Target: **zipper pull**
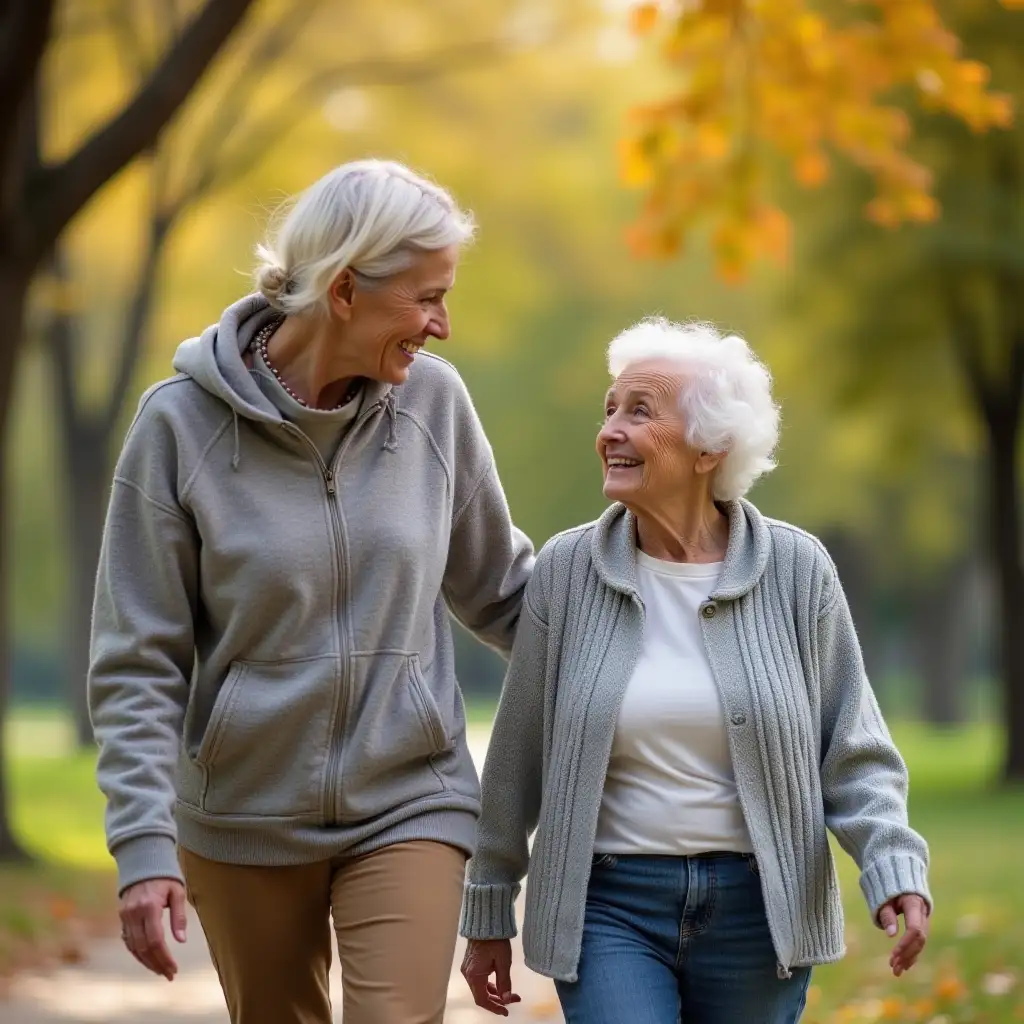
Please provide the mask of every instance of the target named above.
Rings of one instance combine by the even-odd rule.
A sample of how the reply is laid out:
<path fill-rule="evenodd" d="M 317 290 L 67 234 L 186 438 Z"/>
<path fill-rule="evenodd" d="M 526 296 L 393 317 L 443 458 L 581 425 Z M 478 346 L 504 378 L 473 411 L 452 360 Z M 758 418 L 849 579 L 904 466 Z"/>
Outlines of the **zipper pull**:
<path fill-rule="evenodd" d="M 325 472 L 325 479 L 327 486 L 327 490 L 329 494 L 333 495 L 336 491 L 334 476 L 332 470 L 328 469 Z"/>

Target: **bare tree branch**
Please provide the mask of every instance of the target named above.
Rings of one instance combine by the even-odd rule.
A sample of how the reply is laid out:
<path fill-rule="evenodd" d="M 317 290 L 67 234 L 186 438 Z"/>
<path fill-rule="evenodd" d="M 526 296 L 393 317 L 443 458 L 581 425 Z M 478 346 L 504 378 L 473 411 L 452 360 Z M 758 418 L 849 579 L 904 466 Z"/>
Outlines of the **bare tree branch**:
<path fill-rule="evenodd" d="M 81 426 L 81 404 L 76 393 L 75 382 L 76 370 L 72 337 L 72 321 L 62 301 L 58 301 L 48 320 L 44 335 L 50 353 L 54 371 L 53 378 L 56 407 L 60 412 L 58 418 L 62 426 L 65 444 L 69 439 L 69 435 Z M 54 253 L 50 263 L 50 276 L 54 286 L 59 292 L 68 290 L 71 281 L 66 255 L 59 247 Z M 59 299 L 67 297 L 62 294 Z"/>
<path fill-rule="evenodd" d="M 233 151 L 223 146 L 219 152 L 219 160 L 212 160 L 205 173 L 197 178 L 186 200 L 190 202 L 221 183 L 233 180 L 251 167 L 262 152 L 285 135 L 294 121 L 294 112 L 312 97 L 324 95 L 328 91 L 346 85 L 392 85 L 409 84 L 442 76 L 457 70 L 481 65 L 510 51 L 510 44 L 506 39 L 497 38 L 449 47 L 411 59 L 356 61 L 335 69 L 325 70 L 309 76 L 272 110 L 254 122 L 247 131 L 245 140 Z"/>
<path fill-rule="evenodd" d="M 0 209 L 8 211 L 15 195 L 20 195 L 24 163 L 16 153 L 24 127 L 25 107 L 35 87 L 41 62 L 51 31 L 54 0 L 14 0 L 3 5 L 0 23 L 0 93 L 5 107 L 15 115 L 3 118 L 0 133 Z"/>
<path fill-rule="evenodd" d="M 125 397 L 132 384 L 144 346 L 146 327 L 156 290 L 160 263 L 173 222 L 159 217 L 153 220 L 143 261 L 140 267 L 125 326 L 117 372 L 99 421 L 100 436 L 108 443 L 117 424 Z"/>
<path fill-rule="evenodd" d="M 249 92 L 244 86 L 247 79 L 251 79 L 254 67 L 267 71 L 288 50 L 312 15 L 321 4 L 321 0 L 308 0 L 298 12 L 288 12 L 268 27 L 247 55 L 244 65 L 233 80 L 224 87 L 222 101 L 218 104 L 216 112 L 189 148 L 190 156 L 188 163 L 191 176 L 182 186 L 181 191 L 183 206 L 204 192 L 209 187 L 204 182 L 210 177 L 209 168 L 218 150 L 223 148 L 244 119 L 243 112 L 248 102 Z"/>
<path fill-rule="evenodd" d="M 41 170 L 30 192 L 31 212 L 37 228 L 35 259 L 39 258 L 52 244 L 66 224 L 103 184 L 136 156 L 153 145 L 164 127 L 184 101 L 252 4 L 253 0 L 207 0 L 206 4 L 184 31 L 127 107 L 93 135 L 62 164 Z"/>

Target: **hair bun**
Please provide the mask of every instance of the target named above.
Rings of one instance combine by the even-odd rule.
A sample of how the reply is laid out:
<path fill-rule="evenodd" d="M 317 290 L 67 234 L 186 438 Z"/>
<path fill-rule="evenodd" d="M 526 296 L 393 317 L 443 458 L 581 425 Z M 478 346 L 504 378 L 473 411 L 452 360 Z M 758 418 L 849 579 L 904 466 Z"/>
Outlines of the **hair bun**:
<path fill-rule="evenodd" d="M 277 263 L 266 262 L 257 270 L 256 281 L 256 288 L 274 308 L 282 309 L 282 300 L 289 290 L 290 277 L 286 270 Z"/>

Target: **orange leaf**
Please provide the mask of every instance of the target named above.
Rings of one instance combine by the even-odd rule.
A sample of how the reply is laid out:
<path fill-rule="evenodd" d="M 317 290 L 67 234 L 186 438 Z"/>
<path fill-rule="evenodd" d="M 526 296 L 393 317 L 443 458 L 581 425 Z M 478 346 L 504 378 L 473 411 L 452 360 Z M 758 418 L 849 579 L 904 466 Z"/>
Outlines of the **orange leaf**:
<path fill-rule="evenodd" d="M 658 5 L 654 3 L 641 3 L 631 8 L 629 18 L 631 31 L 636 35 L 640 36 L 650 33 L 657 21 L 658 15 Z"/>
<path fill-rule="evenodd" d="M 629 187 L 644 187 L 650 184 L 653 178 L 653 170 L 642 139 L 634 137 L 619 140 L 619 161 L 620 175 L 623 183 Z"/>
<path fill-rule="evenodd" d="M 867 218 L 882 227 L 894 227 L 899 224 L 900 220 L 899 212 L 892 202 L 881 198 L 876 198 L 867 204 L 866 211 Z"/>
<path fill-rule="evenodd" d="M 967 993 L 966 987 L 957 975 L 948 975 L 940 979 L 935 988 L 935 996 L 941 1000 L 948 1001 L 957 1001 L 963 998 Z"/>
<path fill-rule="evenodd" d="M 696 147 L 699 155 L 713 161 L 721 160 L 728 153 L 730 140 L 727 132 L 721 124 L 710 122 L 702 122 L 696 128 Z"/>
<path fill-rule="evenodd" d="M 795 163 L 795 178 L 802 185 L 809 188 L 817 187 L 826 181 L 829 175 L 829 163 L 824 154 L 817 150 L 813 150 L 800 154 Z"/>
<path fill-rule="evenodd" d="M 940 210 L 937 200 L 932 196 L 925 193 L 911 193 L 904 201 L 904 208 L 907 215 L 910 219 L 920 222 L 931 222 L 938 218 Z"/>

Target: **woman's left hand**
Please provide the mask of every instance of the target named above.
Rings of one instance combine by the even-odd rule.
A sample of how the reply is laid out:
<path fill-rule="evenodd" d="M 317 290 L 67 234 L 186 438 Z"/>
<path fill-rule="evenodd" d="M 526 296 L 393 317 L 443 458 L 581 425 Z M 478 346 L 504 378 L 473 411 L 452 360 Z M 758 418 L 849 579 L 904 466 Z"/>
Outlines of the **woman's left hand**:
<path fill-rule="evenodd" d="M 890 937 L 895 937 L 899 932 L 898 916 L 903 914 L 906 930 L 891 954 L 890 963 L 894 976 L 898 977 L 913 966 L 926 944 L 929 927 L 929 914 L 926 902 L 919 894 L 903 894 L 892 899 L 882 906 L 878 914 L 879 923 Z"/>

